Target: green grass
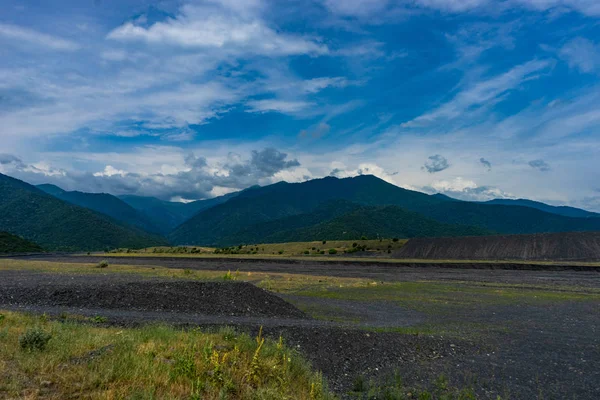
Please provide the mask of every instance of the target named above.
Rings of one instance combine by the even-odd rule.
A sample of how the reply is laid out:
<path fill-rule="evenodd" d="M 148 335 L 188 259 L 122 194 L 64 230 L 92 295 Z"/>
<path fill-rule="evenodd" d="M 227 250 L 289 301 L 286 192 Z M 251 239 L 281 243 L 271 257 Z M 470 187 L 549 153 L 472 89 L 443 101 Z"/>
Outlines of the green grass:
<path fill-rule="evenodd" d="M 50 320 L 44 316 L 38 317 L 10 312 L 0 312 L 0 386 L 0 398 L 6 398 L 181 399 L 326 399 L 333 397 L 328 391 L 321 375 L 311 370 L 310 366 L 296 351 L 288 349 L 283 343 L 258 337 L 253 338 L 226 328 L 212 333 L 198 330 L 182 331 L 166 326 L 149 326 L 133 329 L 102 327 L 86 324 Z M 30 328 L 35 328 L 52 335 L 44 351 L 20 349 L 19 337 Z"/>
<path fill-rule="evenodd" d="M 451 283 L 430 281 L 421 282 L 394 282 L 390 283 L 372 282 L 366 285 L 355 285 L 347 287 L 335 287 L 307 288 L 296 293 L 298 295 L 340 300 L 365 301 L 379 301 L 392 302 L 410 309 L 433 314 L 441 313 L 446 315 L 449 310 L 471 306 L 500 305 L 539 305 L 570 301 L 600 301 L 600 292 L 596 291 L 589 293 L 578 291 L 557 291 L 549 289 L 533 288 L 511 285 L 486 285 L 482 283 L 476 284 L 472 282 L 455 282 Z"/>

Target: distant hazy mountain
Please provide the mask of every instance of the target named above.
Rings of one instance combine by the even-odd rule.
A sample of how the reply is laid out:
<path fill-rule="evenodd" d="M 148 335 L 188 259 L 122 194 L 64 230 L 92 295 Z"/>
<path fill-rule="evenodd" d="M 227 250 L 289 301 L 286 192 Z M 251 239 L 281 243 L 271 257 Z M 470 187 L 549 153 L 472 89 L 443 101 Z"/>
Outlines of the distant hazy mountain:
<path fill-rule="evenodd" d="M 382 206 L 393 205 L 445 224 L 466 226 L 470 229 L 479 228 L 479 232 L 524 233 L 600 230 L 600 219 L 594 218 L 584 219 L 566 217 L 545 212 L 528 207 L 484 204 L 456 201 L 445 196 L 432 196 L 398 187 L 373 176 L 360 176 L 352 178 L 340 179 L 331 177 L 293 184 L 283 182 L 242 192 L 236 197 L 224 203 L 202 211 L 175 229 L 168 237 L 175 243 L 204 245 L 227 243 L 257 242 L 261 240 L 248 240 L 254 237 L 282 238 L 289 233 L 275 234 L 273 227 L 279 225 L 281 233 L 290 230 L 286 226 L 301 228 L 297 225 L 298 221 L 312 218 L 310 214 L 324 204 L 332 200 L 343 200 L 366 206 Z M 385 219 L 378 216 L 390 213 L 398 224 L 400 213 L 395 209 L 361 210 L 362 218 L 371 218 L 386 226 Z M 358 232 L 365 229 L 369 221 L 362 221 L 362 227 L 358 227 L 353 223 L 360 217 L 356 215 L 350 219 L 343 219 L 334 224 L 334 231 Z M 420 229 L 408 230 L 407 225 L 401 225 L 405 235 L 416 234 Z M 386 233 L 401 232 L 401 229 L 391 230 L 385 229 Z M 345 221 L 348 227 L 341 227 L 341 221 Z M 447 235 L 461 234 L 457 230 Z M 256 230 L 257 235 L 252 235 L 251 230 Z M 301 234 L 306 238 L 308 230 Z M 315 241 L 322 237 L 310 237 Z"/>
<path fill-rule="evenodd" d="M 26 253 L 39 252 L 44 250 L 38 245 L 22 238 L 18 236 L 5 232 L 0 232 L 0 254 L 13 253 Z"/>
<path fill-rule="evenodd" d="M 225 202 L 231 198 L 237 196 L 239 192 L 237 192 L 214 198 L 186 203 L 165 201 L 152 197 L 146 197 L 130 195 L 119 196 L 120 199 L 136 210 L 144 215 L 154 225 L 160 227 L 162 233 L 166 234 L 199 212 L 214 206 Z"/>
<path fill-rule="evenodd" d="M 445 202 L 434 207 L 420 209 L 423 214 L 439 221 L 453 224 L 457 223 L 482 227 L 499 233 L 510 234 L 593 231 L 600 231 L 600 218 L 572 218 L 545 212 L 529 207 L 506 205 L 497 205 L 455 201 L 457 202 Z"/>
<path fill-rule="evenodd" d="M 149 218 L 122 200 L 112 195 L 103 193 L 88 193 L 76 191 L 66 191 L 54 185 L 44 184 L 36 187 L 55 197 L 66 202 L 93 210 L 111 217 L 126 224 L 154 233 L 160 233 L 161 231 Z"/>
<path fill-rule="evenodd" d="M 19 180 L 0 174 L 0 230 L 15 234 L 34 242 L 49 250 L 100 250 L 107 247 L 114 248 L 121 247 L 138 248 L 166 244 L 165 240 L 132 227 L 122 225 L 113 219 L 86 208 L 74 205 L 59 199 L 33 186 Z"/>
<path fill-rule="evenodd" d="M 485 204 L 500 205 L 508 205 L 521 206 L 533 208 L 546 212 L 563 216 L 577 218 L 599 218 L 600 214 L 573 207 L 563 206 L 553 206 L 540 202 L 524 199 L 495 199 L 490 201 L 485 202 Z"/>

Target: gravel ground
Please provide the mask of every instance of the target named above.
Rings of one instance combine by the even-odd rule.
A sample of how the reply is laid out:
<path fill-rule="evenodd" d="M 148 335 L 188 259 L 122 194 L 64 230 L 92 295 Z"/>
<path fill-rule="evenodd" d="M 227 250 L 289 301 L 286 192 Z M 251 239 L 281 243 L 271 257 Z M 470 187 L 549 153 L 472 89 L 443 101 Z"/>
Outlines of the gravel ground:
<path fill-rule="evenodd" d="M 198 270 L 224 271 L 239 270 L 245 272 L 287 273 L 320 276 L 328 276 L 358 278 L 366 278 L 382 281 L 413 281 L 426 280 L 449 281 L 466 281 L 517 284 L 565 286 L 600 287 L 600 267 L 581 267 L 572 267 L 532 265 L 530 270 L 523 264 L 425 264 L 387 264 L 363 260 L 350 263 L 346 262 L 329 262 L 285 260 L 258 260 L 156 257 L 106 257 L 110 264 L 124 265 L 157 266 Z M 97 264 L 100 257 L 87 256 L 49 255 L 10 257 L 17 259 L 56 262 Z"/>
<path fill-rule="evenodd" d="M 133 281 L 127 282 L 111 281 L 112 277 L 102 276 L 100 280 L 95 276 L 87 276 L 84 283 L 81 279 L 61 280 L 57 282 L 35 282 L 35 275 L 29 276 L 27 280 L 17 279 L 14 275 L 1 284 L 0 304 L 46 307 L 87 308 L 114 310 L 192 313 L 207 315 L 265 317 L 290 319 L 302 319 L 307 317 L 302 311 L 278 297 L 249 283 L 239 282 L 226 283 L 185 281 Z"/>
<path fill-rule="evenodd" d="M 137 290 L 161 288 L 165 283 L 159 280 L 119 274 L 93 275 L 52 275 L 21 271 L 0 271 L 0 307 L 58 314 L 65 311 L 77 314 L 107 316 L 110 323 L 132 325 L 149 321 L 161 321 L 184 326 L 232 325 L 253 333 L 262 325 L 267 333 L 276 338 L 281 334 L 289 345 L 297 348 L 328 378 L 331 388 L 341 394 L 347 393 L 357 376 L 383 381 L 397 370 L 407 385 L 425 385 L 444 373 L 456 387 L 473 386 L 479 398 L 496 400 L 498 395 L 505 399 L 600 399 L 600 301 L 560 301 L 541 304 L 478 304 L 467 307 L 456 306 L 452 312 L 441 315 L 415 312 L 386 302 L 372 303 L 285 296 L 291 303 L 308 307 L 337 310 L 339 317 L 372 327 L 409 326 L 416 324 L 446 324 L 458 330 L 451 335 L 419 335 L 369 331 L 332 322 L 297 317 L 290 305 L 280 307 L 286 311 L 278 316 L 264 314 L 210 315 L 182 306 L 173 306 L 166 312 L 164 306 L 134 310 L 95 307 L 80 303 L 68 307 L 36 301 L 6 302 L 6 289 L 10 287 L 31 288 L 34 295 L 38 287 L 72 287 L 84 293 L 88 287 L 133 287 Z M 510 283 L 595 289 L 600 288 L 600 274 L 594 272 L 477 270 L 438 268 L 420 268 L 349 265 L 345 267 L 325 264 L 304 266 L 272 263 L 239 264 L 240 271 L 280 272 L 373 278 L 377 280 L 415 281 L 420 280 Z M 238 265 L 223 261 L 132 259 L 123 258 L 110 263 L 156 265 L 195 269 L 222 270 L 237 269 Z M 158 301 L 164 302 L 164 296 L 157 296 Z"/>

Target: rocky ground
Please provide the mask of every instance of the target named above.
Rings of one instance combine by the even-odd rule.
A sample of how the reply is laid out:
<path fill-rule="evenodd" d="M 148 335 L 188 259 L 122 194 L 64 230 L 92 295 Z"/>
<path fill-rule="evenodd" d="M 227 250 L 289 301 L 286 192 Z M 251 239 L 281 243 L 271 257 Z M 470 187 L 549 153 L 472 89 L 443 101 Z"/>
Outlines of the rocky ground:
<path fill-rule="evenodd" d="M 57 275 L 20 271 L 0 271 L 0 309 L 26 310 L 57 315 L 66 312 L 91 316 L 98 315 L 108 318 L 108 323 L 129 325 L 157 321 L 186 326 L 232 325 L 254 333 L 263 325 L 266 333 L 276 338 L 282 335 L 289 346 L 296 348 L 327 376 L 333 390 L 345 396 L 358 379 L 384 382 L 396 373 L 401 376 L 406 385 L 428 385 L 441 375 L 446 375 L 453 386 L 475 388 L 478 398 L 487 399 L 600 399 L 600 302 L 595 296 L 588 301 L 575 300 L 499 304 L 485 303 L 463 306 L 460 296 L 450 307 L 415 310 L 393 302 L 361 300 L 345 300 L 297 295 L 277 296 L 247 284 L 233 283 L 199 283 L 161 280 L 113 273 L 88 275 Z M 365 277 L 380 281 L 430 281 L 498 284 L 509 283 L 527 283 L 530 291 L 535 284 L 560 291 L 592 292 L 600 288 L 600 274 L 595 272 L 478 270 L 400 267 L 308 265 L 302 267 L 302 274 Z M 233 264 L 222 261 L 199 262 L 161 259 L 144 261 L 164 266 L 197 269 L 289 272 L 299 269 L 297 265 L 271 263 Z M 330 320 L 309 318 L 292 304 L 304 309 L 329 310 Z M 122 259 L 117 263 L 138 263 L 139 259 Z M 436 328 L 429 332 L 421 327 L 430 325 Z M 438 329 L 445 326 L 452 327 L 448 332 Z"/>

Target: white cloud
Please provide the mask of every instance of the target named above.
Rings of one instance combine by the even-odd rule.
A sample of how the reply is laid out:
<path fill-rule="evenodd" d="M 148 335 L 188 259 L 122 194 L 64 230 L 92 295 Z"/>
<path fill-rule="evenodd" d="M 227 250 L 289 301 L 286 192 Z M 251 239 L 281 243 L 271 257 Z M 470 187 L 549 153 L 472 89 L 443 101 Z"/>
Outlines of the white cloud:
<path fill-rule="evenodd" d="M 390 174 L 382 167 L 374 163 L 359 163 L 356 169 L 348 168 L 344 163 L 337 161 L 330 164 L 330 171 L 328 175 L 340 178 L 345 178 L 363 175 L 373 175 L 392 184 L 397 184 L 393 178 L 396 173 Z"/>
<path fill-rule="evenodd" d="M 288 114 L 295 114 L 304 110 L 312 106 L 313 104 L 308 102 L 302 101 L 292 101 L 273 99 L 266 99 L 262 100 L 257 100 L 249 101 L 246 103 L 249 108 L 251 112 L 278 112 Z"/>
<path fill-rule="evenodd" d="M 589 73 L 598 72 L 600 69 L 600 47 L 590 40 L 585 38 L 579 37 L 568 42 L 560 49 L 559 53 L 560 57 L 567 61 L 570 67 L 578 69 L 582 72 Z"/>
<path fill-rule="evenodd" d="M 439 107 L 416 118 L 403 124 L 403 127 L 409 128 L 430 126 L 460 117 L 463 118 L 466 113 L 472 113 L 482 108 L 487 108 L 502 100 L 503 96 L 509 92 L 519 87 L 524 82 L 538 77 L 539 73 L 550 66 L 551 62 L 543 60 L 534 60 L 515 67 L 503 74 L 484 80 L 479 81 L 472 84 L 460 91 L 453 99 Z"/>
<path fill-rule="evenodd" d="M 14 40 L 19 44 L 24 42 L 35 45 L 43 49 L 47 49 L 59 51 L 76 51 L 81 47 L 75 42 L 29 29 L 14 25 L 0 23 L 0 38 L 2 37 Z"/>
<path fill-rule="evenodd" d="M 305 38 L 300 36 L 281 33 L 267 25 L 260 15 L 259 2 L 255 1 L 249 6 L 245 2 L 219 1 L 202 5 L 190 4 L 183 6 L 180 13 L 176 18 L 156 23 L 148 27 L 137 25 L 133 22 L 128 22 L 109 33 L 107 38 L 124 42 L 137 41 L 145 42 L 151 45 L 166 46 L 176 46 L 192 49 L 218 49 L 235 54 L 242 54 L 247 53 L 269 55 L 324 54 L 328 53 L 328 47 L 311 38 Z"/>
<path fill-rule="evenodd" d="M 145 147 L 128 154 L 87 153 L 81 154 L 82 159 L 76 161 L 103 165 L 101 171 L 92 173 L 71 168 L 65 169 L 51 167 L 50 163 L 42 162 L 30 165 L 21 162 L 19 158 L 5 154 L 1 156 L 0 170 L 33 184 L 46 183 L 54 183 L 67 190 L 79 190 L 89 192 L 104 192 L 114 194 L 133 194 L 170 199 L 175 198 L 189 200 L 195 200 L 210 197 L 216 194 L 240 190 L 256 184 L 267 184 L 282 180 L 300 181 L 311 178 L 310 171 L 301 167 L 299 161 L 285 153 L 272 148 L 265 148 L 259 151 L 254 150 L 248 155 L 229 154 L 214 156 L 209 159 L 188 153 L 182 149 L 167 147 Z"/>
<path fill-rule="evenodd" d="M 126 176 L 127 172 L 123 170 L 119 170 L 110 165 L 107 165 L 102 172 L 98 172 L 93 174 L 93 176 L 98 177 L 110 177 L 115 176 L 117 175 L 122 177 Z"/>
<path fill-rule="evenodd" d="M 430 193 L 441 193 L 460 200 L 473 201 L 485 201 L 498 198 L 515 198 L 510 194 L 505 192 L 497 188 L 488 186 L 479 186 L 474 181 L 461 177 L 457 177 L 450 180 L 439 180 L 433 181 L 430 185 L 423 188 L 424 191 Z"/>
<path fill-rule="evenodd" d="M 434 189 L 439 192 L 447 192 L 451 191 L 454 192 L 458 191 L 459 192 L 471 189 L 474 189 L 478 187 L 474 181 L 468 180 L 461 177 L 458 177 L 452 180 L 437 180 L 432 182 L 430 186 Z"/>

